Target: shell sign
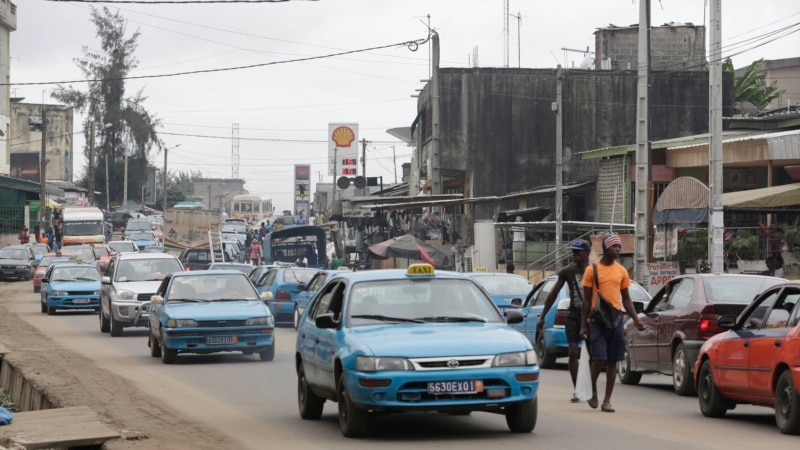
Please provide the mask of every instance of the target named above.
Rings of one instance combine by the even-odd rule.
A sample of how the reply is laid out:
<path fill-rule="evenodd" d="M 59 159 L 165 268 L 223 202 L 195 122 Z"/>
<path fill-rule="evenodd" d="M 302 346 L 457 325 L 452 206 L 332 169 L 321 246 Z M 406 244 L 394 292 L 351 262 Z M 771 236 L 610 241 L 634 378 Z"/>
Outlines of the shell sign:
<path fill-rule="evenodd" d="M 329 123 L 328 134 L 329 153 L 328 158 L 329 164 L 328 173 L 338 178 L 340 176 L 353 176 L 357 175 L 358 154 L 359 150 L 358 141 L 358 124 L 354 123 Z"/>

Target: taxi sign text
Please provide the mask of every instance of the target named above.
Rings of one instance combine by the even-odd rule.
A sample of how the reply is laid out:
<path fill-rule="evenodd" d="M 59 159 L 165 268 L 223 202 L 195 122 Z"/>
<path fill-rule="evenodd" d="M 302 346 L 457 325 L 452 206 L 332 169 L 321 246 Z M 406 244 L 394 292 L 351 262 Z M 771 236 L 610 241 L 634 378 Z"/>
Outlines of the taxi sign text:
<path fill-rule="evenodd" d="M 434 267 L 429 264 L 411 264 L 407 269 L 407 275 L 435 275 Z"/>

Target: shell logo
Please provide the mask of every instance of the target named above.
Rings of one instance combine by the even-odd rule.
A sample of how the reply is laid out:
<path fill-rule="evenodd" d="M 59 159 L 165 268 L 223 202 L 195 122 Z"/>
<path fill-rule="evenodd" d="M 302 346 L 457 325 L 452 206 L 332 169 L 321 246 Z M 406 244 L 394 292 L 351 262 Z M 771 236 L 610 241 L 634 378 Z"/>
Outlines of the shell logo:
<path fill-rule="evenodd" d="M 341 126 L 334 129 L 331 137 L 335 144 L 339 147 L 350 147 L 355 138 L 355 134 L 351 128 L 346 126 Z"/>

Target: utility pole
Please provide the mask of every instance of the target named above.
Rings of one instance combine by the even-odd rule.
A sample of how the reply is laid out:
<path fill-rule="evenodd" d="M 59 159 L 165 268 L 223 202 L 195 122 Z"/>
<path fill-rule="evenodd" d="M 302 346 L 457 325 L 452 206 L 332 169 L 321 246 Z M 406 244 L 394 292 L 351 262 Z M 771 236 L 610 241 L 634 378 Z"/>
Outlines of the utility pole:
<path fill-rule="evenodd" d="M 394 181 L 396 185 L 397 183 L 397 178 L 396 155 L 395 146 L 392 146 L 393 154 L 393 159 L 394 177 Z"/>
<path fill-rule="evenodd" d="M 123 200 L 123 210 L 128 208 L 128 153 L 126 146 L 123 146 L 124 158 L 124 177 Z"/>
<path fill-rule="evenodd" d="M 636 135 L 636 171 L 635 194 L 635 236 L 634 277 L 637 281 L 646 285 L 647 275 L 646 264 L 648 260 L 649 248 L 648 244 L 650 211 L 649 204 L 650 156 L 649 129 L 649 94 L 648 96 L 650 59 L 649 44 L 650 14 L 649 8 L 650 0 L 640 1 L 640 13 L 638 41 L 637 108 Z"/>
<path fill-rule="evenodd" d="M 562 226 L 563 192 L 563 147 L 562 132 L 563 128 L 562 101 L 562 88 L 563 74 L 561 65 L 557 65 L 557 100 L 554 106 L 557 115 L 556 120 L 556 155 L 555 159 L 556 171 L 556 189 L 555 198 L 556 220 L 555 245 L 556 249 L 555 258 L 555 270 L 558 272 L 561 268 L 561 243 L 563 231 Z"/>
<path fill-rule="evenodd" d="M 504 67 L 507 68 L 509 67 L 509 9 L 509 0 L 504 0 L 503 20 L 504 26 L 503 30 L 504 40 Z"/>
<path fill-rule="evenodd" d="M 709 54 L 710 66 L 709 76 L 710 90 L 709 130 L 710 134 L 709 177 L 711 200 L 709 206 L 709 251 L 712 261 L 712 273 L 721 274 L 724 268 L 723 258 L 724 254 L 723 242 L 724 234 L 724 221 L 722 200 L 723 188 L 723 172 L 722 123 L 722 74 L 721 25 L 721 0 L 713 0 L 709 2 L 710 14 L 710 50 Z"/>
<path fill-rule="evenodd" d="M 89 164 L 88 168 L 89 172 L 88 182 L 89 186 L 89 193 L 88 198 L 89 202 L 89 206 L 94 206 L 95 174 L 94 152 L 95 142 L 95 135 L 94 122 L 93 119 L 90 123 L 90 135 L 89 158 Z"/>
<path fill-rule="evenodd" d="M 437 32 L 432 31 L 431 41 L 433 48 L 431 86 L 432 120 L 430 162 L 429 166 L 431 170 L 429 174 L 432 188 L 431 195 L 439 195 L 443 194 L 440 165 L 440 108 L 439 85 L 439 37 Z"/>
<path fill-rule="evenodd" d="M 164 160 L 163 179 L 162 184 L 163 182 L 163 197 L 162 208 L 165 222 L 166 220 L 167 198 L 167 181 L 168 183 L 167 167 L 168 149 L 166 146 L 164 149 Z"/>
<path fill-rule="evenodd" d="M 519 11 L 517 15 L 512 15 L 510 16 L 516 19 L 517 19 L 518 27 L 518 67 L 521 68 L 521 15 L 521 11 L 520 13 Z"/>
<path fill-rule="evenodd" d="M 47 164 L 46 149 L 46 132 L 47 126 L 45 105 L 42 102 L 42 133 L 40 159 L 40 204 L 37 219 L 37 221 L 41 224 L 43 220 L 46 203 L 46 168 Z"/>
<path fill-rule="evenodd" d="M 366 156 L 367 140 L 364 138 L 362 138 L 362 176 L 366 176 Z"/>

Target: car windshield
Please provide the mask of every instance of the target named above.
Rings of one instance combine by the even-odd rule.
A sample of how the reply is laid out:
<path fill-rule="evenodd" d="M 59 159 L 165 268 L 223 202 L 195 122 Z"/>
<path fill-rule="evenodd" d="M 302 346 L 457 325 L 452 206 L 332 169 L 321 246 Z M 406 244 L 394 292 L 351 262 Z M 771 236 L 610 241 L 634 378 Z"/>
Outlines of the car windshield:
<path fill-rule="evenodd" d="M 134 232 L 129 235 L 129 239 L 136 241 L 151 240 L 155 240 L 155 235 L 151 232 Z"/>
<path fill-rule="evenodd" d="M 0 259 L 18 259 L 20 260 L 29 258 L 29 255 L 27 251 L 23 249 L 0 249 Z"/>
<path fill-rule="evenodd" d="M 244 274 L 248 274 L 253 270 L 253 266 L 246 264 L 220 264 L 212 263 L 208 268 L 208 270 L 231 270 L 238 271 Z"/>
<path fill-rule="evenodd" d="M 94 254 L 90 246 L 65 246 L 61 250 L 76 255 L 76 257 L 81 259 L 90 261 L 94 259 Z"/>
<path fill-rule="evenodd" d="M 374 325 L 380 323 L 453 322 L 483 322 L 500 323 L 504 321 L 491 300 L 472 281 L 464 279 L 437 279 L 421 281 L 417 280 L 397 279 L 357 283 L 350 291 L 346 315 L 348 323 L 352 326 Z"/>
<path fill-rule="evenodd" d="M 63 281 L 93 281 L 100 282 L 100 275 L 94 267 L 55 267 L 51 276 L 52 281 L 56 282 Z"/>
<path fill-rule="evenodd" d="M 136 250 L 133 243 L 129 242 L 113 242 L 113 243 L 106 244 L 115 252 L 123 253 L 128 252 L 135 252 Z"/>
<path fill-rule="evenodd" d="M 747 275 L 741 276 L 713 277 L 708 277 L 704 279 L 704 286 L 707 300 L 711 303 L 731 303 L 748 304 L 752 302 L 757 294 L 778 283 L 785 282 L 785 280 L 779 278 L 765 277 L 758 278 Z"/>
<path fill-rule="evenodd" d="M 288 283 L 297 283 L 295 284 L 304 283 L 308 283 L 315 274 L 317 272 L 314 270 L 304 270 L 288 269 L 283 272 L 283 282 Z"/>
<path fill-rule="evenodd" d="M 94 247 L 94 253 L 96 257 L 104 257 L 109 255 L 108 250 L 104 247 Z"/>
<path fill-rule="evenodd" d="M 227 274 L 202 275 L 175 277 L 169 289 L 166 299 L 168 301 L 199 301 L 206 302 L 252 300 L 258 300 L 259 296 L 244 274 L 231 272 Z"/>
<path fill-rule="evenodd" d="M 118 264 L 118 268 L 115 275 L 115 281 L 124 282 L 151 281 L 156 281 L 163 280 L 167 274 L 182 271 L 180 264 L 175 258 L 140 258 L 138 259 L 120 260 Z"/>
<path fill-rule="evenodd" d="M 507 295 L 526 296 L 532 288 L 529 282 L 522 277 L 515 275 L 501 275 L 483 275 L 473 276 L 473 279 L 479 283 L 492 295 Z"/>

